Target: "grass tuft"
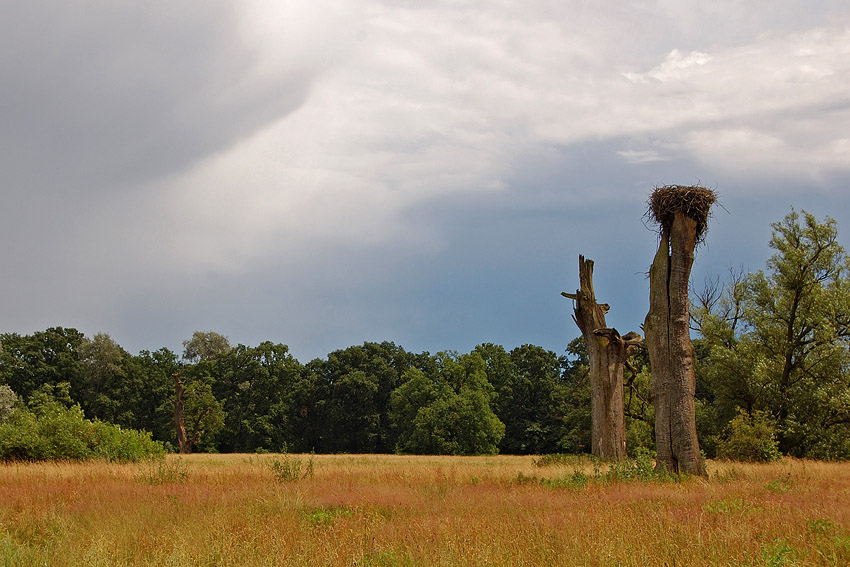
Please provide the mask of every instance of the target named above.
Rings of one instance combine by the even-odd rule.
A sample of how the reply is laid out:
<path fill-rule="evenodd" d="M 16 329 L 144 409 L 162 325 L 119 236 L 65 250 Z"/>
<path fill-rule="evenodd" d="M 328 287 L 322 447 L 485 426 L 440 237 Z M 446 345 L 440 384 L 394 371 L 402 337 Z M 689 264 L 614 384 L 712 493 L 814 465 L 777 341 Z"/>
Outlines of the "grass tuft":
<path fill-rule="evenodd" d="M 135 475 L 136 482 L 152 485 L 157 485 L 177 483 L 181 483 L 187 481 L 189 476 L 187 463 L 178 457 L 170 458 L 158 458 L 148 459 L 142 462 Z"/>
<path fill-rule="evenodd" d="M 304 461 L 298 456 L 288 454 L 284 453 L 281 459 L 274 459 L 271 464 L 271 469 L 275 479 L 279 482 L 291 482 L 314 477 L 314 460 L 315 456 L 311 453 L 308 459 Z"/>

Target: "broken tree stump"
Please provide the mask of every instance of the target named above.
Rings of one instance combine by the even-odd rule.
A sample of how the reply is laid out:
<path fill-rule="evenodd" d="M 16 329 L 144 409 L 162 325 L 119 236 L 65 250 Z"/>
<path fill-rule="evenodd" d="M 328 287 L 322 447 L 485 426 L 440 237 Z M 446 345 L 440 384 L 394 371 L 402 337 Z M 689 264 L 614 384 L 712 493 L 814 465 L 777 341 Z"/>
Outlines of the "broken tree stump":
<path fill-rule="evenodd" d="M 592 279 L 594 262 L 579 255 L 579 273 L 580 287 L 574 295 L 563 291 L 562 295 L 575 301 L 573 319 L 581 331 L 586 343 L 590 365 L 591 407 L 591 426 L 592 454 L 600 458 L 618 460 L 627 458 L 623 381 L 625 363 L 633 350 L 643 339 L 634 331 L 621 336 L 616 329 L 607 327 L 605 317 L 610 308 L 608 304 L 597 304 Z"/>
<path fill-rule="evenodd" d="M 655 428 L 657 457 L 655 470 L 706 476 L 705 466 L 700 452 L 695 423 L 695 401 L 694 349 L 690 338 L 688 285 L 696 245 L 702 238 L 706 230 L 709 212 L 716 199 L 715 193 L 707 188 L 675 185 L 656 188 L 650 199 L 650 215 L 660 228 L 659 246 L 650 269 L 650 306 L 644 325 L 651 366 L 650 396 L 655 412 Z"/>

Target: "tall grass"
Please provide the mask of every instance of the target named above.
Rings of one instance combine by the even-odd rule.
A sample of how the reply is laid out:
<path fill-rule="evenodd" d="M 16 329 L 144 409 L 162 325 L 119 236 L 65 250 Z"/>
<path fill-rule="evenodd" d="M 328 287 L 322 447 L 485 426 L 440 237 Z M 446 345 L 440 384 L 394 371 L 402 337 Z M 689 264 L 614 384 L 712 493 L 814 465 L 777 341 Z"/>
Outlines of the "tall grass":
<path fill-rule="evenodd" d="M 313 463 L 313 474 L 286 482 L 277 481 L 273 464 L 281 455 L 194 455 L 166 458 L 162 482 L 146 482 L 144 478 L 158 478 L 158 469 L 145 469 L 146 464 L 90 463 L 37 463 L 0 465 L 0 556 L 3 565 L 331 565 L 335 566 L 628 565 L 850 565 L 850 465 L 787 460 L 759 465 L 709 463 L 710 479 L 687 478 L 669 482 L 593 478 L 600 465 L 584 459 L 538 467 L 531 457 L 302 456 Z M 560 484 L 555 481 L 581 473 L 590 480 L 582 484 Z M 181 471 L 169 479 L 168 470 Z"/>

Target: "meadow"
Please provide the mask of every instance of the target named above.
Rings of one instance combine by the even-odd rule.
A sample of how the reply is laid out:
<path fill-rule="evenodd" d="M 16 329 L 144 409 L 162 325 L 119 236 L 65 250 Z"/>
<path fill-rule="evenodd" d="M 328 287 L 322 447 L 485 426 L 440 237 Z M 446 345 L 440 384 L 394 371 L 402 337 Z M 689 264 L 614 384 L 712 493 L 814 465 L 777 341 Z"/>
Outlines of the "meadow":
<path fill-rule="evenodd" d="M 88 463 L 16 463 L 0 465 L 0 555 L 4 565 L 25 565 L 372 566 L 555 566 L 846 565 L 850 564 L 850 464 L 789 460 L 757 465 L 709 462 L 709 479 L 692 478 L 660 480 L 622 468 L 618 474 L 607 474 L 608 467 L 578 458 L 545 461 L 531 457 L 441 457 L 374 455 L 219 455 L 200 454 L 134 464 Z"/>

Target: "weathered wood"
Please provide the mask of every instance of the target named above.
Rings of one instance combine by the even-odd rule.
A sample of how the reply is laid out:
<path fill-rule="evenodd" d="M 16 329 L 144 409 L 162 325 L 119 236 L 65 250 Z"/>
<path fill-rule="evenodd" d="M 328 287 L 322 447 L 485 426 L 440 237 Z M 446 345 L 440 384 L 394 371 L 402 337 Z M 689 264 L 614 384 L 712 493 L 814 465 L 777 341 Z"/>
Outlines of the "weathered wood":
<path fill-rule="evenodd" d="M 593 284 L 593 262 L 579 255 L 579 275 L 580 287 L 574 295 L 563 291 L 562 295 L 575 301 L 573 319 L 581 331 L 586 343 L 590 365 L 591 405 L 591 426 L 592 454 L 600 458 L 621 460 L 627 458 L 623 383 L 624 365 L 633 348 L 641 341 L 639 334 L 632 332 L 622 337 L 615 329 L 606 327 L 605 315 L 610 309 L 609 304 L 597 304 Z"/>
<path fill-rule="evenodd" d="M 657 459 L 656 469 L 705 476 L 705 467 L 700 453 L 696 430 L 694 400 L 695 387 L 694 350 L 690 339 L 689 318 L 688 283 L 696 246 L 697 221 L 677 210 L 670 227 L 662 230 L 659 246 L 650 270 L 650 307 L 644 326 L 651 367 L 650 397 L 655 410 L 655 424 Z"/>

